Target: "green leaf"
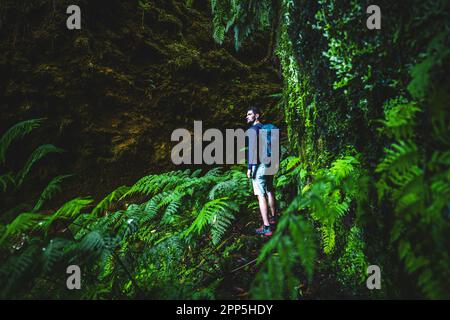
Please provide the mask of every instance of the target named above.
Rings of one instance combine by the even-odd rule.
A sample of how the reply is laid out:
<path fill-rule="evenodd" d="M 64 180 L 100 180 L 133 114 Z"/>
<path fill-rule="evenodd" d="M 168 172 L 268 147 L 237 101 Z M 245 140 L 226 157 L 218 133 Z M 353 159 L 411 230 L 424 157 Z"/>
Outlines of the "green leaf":
<path fill-rule="evenodd" d="M 17 181 L 17 186 L 20 187 L 34 164 L 44 157 L 48 154 L 53 153 L 59 153 L 64 152 L 64 150 L 56 147 L 54 145 L 50 144 L 44 144 L 46 145 L 42 145 L 35 150 L 31 155 L 22 170 L 18 172 L 18 173 L 15 180 Z"/>
<path fill-rule="evenodd" d="M 45 118 L 38 119 L 34 119 L 23 121 L 18 123 L 12 127 L 5 133 L 3 135 L 0 139 L 0 164 L 5 162 L 6 157 L 6 153 L 9 147 L 13 141 L 21 138 L 33 130 L 41 125 Z"/>
<path fill-rule="evenodd" d="M 61 191 L 60 185 L 64 179 L 65 179 L 74 175 L 61 175 L 52 179 L 45 189 L 44 189 L 34 207 L 32 211 L 32 212 L 36 212 L 40 210 L 45 202 L 51 199 L 56 193 Z"/>

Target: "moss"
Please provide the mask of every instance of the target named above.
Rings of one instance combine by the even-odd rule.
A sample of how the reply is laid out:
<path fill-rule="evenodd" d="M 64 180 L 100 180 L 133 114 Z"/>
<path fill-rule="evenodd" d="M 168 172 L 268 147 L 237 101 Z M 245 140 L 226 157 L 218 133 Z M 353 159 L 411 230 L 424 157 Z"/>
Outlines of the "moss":
<path fill-rule="evenodd" d="M 3 113 L 0 129 L 28 116 L 47 116 L 51 118 L 49 130 L 56 145 L 63 147 L 72 155 L 66 163 L 59 164 L 62 171 L 75 172 L 76 176 L 68 184 L 64 198 L 77 193 L 99 198 L 119 185 L 130 183 L 145 174 L 173 168 L 170 158 L 170 134 L 175 128 L 192 126 L 193 120 L 203 119 L 207 127 L 232 127 L 245 125 L 242 120 L 243 109 L 251 102 L 272 107 L 277 101 L 265 96 L 281 90 L 280 81 L 272 70 L 261 67 L 255 68 L 244 64 L 225 49 L 217 46 L 211 36 L 211 26 L 208 7 L 199 11 L 194 8 L 187 8 L 184 1 L 148 1 L 150 5 L 146 12 L 139 8 L 136 1 L 113 1 L 106 9 L 94 1 L 83 1 L 83 10 L 89 13 L 90 19 L 85 19 L 80 32 L 68 32 L 62 27 L 66 18 L 64 3 L 47 0 L 36 0 L 32 5 L 42 9 L 42 15 L 31 16 L 28 6 L 12 1 L 7 9 L 5 23 L 0 31 L 0 37 L 5 40 L 0 43 L 0 93 L 3 98 L 0 103 Z M 23 28 L 22 22 L 13 20 L 13 10 L 34 28 Z"/>
<path fill-rule="evenodd" d="M 185 43 L 174 43 L 167 46 L 166 48 L 170 55 L 168 62 L 170 68 L 175 71 L 194 72 L 199 70 L 200 66 L 200 51 L 191 46 L 190 46 Z"/>
<path fill-rule="evenodd" d="M 161 27 L 162 28 L 166 30 L 170 33 L 179 33 L 182 29 L 183 26 L 181 21 L 174 16 L 163 11 L 159 11 L 158 17 L 158 21 Z"/>

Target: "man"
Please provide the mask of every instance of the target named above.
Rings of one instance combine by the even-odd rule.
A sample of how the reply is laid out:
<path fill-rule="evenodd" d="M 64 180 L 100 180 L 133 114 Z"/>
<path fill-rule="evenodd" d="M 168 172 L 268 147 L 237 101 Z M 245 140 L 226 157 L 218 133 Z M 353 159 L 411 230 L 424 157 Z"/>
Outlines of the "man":
<path fill-rule="evenodd" d="M 259 131 L 263 126 L 260 121 L 261 112 L 256 108 L 251 108 L 247 111 L 246 120 L 251 126 L 248 131 L 248 164 L 247 177 L 252 180 L 253 190 L 258 199 L 261 216 L 262 216 L 263 224 L 260 228 L 256 229 L 256 233 L 271 237 L 273 228 L 276 223 L 275 198 L 273 184 L 273 175 L 266 175 L 267 165 L 261 162 L 258 155 Z M 268 216 L 268 207 L 270 207 L 271 217 Z M 250 130 L 256 130 L 253 132 Z"/>

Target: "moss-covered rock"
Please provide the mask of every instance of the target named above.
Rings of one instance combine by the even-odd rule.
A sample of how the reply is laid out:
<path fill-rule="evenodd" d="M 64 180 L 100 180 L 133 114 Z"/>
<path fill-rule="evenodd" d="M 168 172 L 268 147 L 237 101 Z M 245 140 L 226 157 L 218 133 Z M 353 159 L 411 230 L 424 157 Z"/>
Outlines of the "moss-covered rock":
<path fill-rule="evenodd" d="M 47 117 L 49 125 L 46 132 L 54 143 L 66 149 L 69 156 L 57 164 L 60 170 L 77 174 L 64 189 L 70 194 L 102 196 L 119 185 L 129 183 L 147 173 L 170 168 L 171 132 L 177 127 L 192 127 L 194 120 L 204 120 L 204 127 L 228 127 L 245 126 L 243 115 L 247 106 L 254 103 L 266 107 L 270 117 L 278 115 L 274 108 L 278 100 L 267 96 L 281 90 L 280 79 L 270 66 L 254 67 L 247 59 L 245 63 L 239 60 L 243 53 L 236 54 L 230 46 L 221 47 L 214 43 L 211 34 L 210 7 L 199 4 L 186 8 L 186 1 L 149 1 L 146 7 L 139 6 L 137 1 L 60 1 L 38 0 L 24 4 L 14 1 L 2 2 L 0 38 L 0 108 L 2 112 L 0 132 L 20 120 L 35 117 Z M 71 4 L 79 4 L 82 14 L 82 30 L 69 31 L 66 27 L 66 7 Z M 252 44 L 252 51 L 266 52 L 265 44 Z M 259 56 L 254 55 L 256 64 Z"/>

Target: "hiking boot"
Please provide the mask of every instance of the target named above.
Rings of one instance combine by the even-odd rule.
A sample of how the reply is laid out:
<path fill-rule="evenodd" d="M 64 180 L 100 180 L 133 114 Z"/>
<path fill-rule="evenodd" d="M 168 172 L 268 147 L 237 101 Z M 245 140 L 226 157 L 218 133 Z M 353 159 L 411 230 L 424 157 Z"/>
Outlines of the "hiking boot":
<path fill-rule="evenodd" d="M 264 225 L 259 228 L 255 230 L 257 234 L 260 234 L 266 236 L 271 236 L 272 234 L 272 230 L 269 224 L 269 226 L 264 226 Z"/>

